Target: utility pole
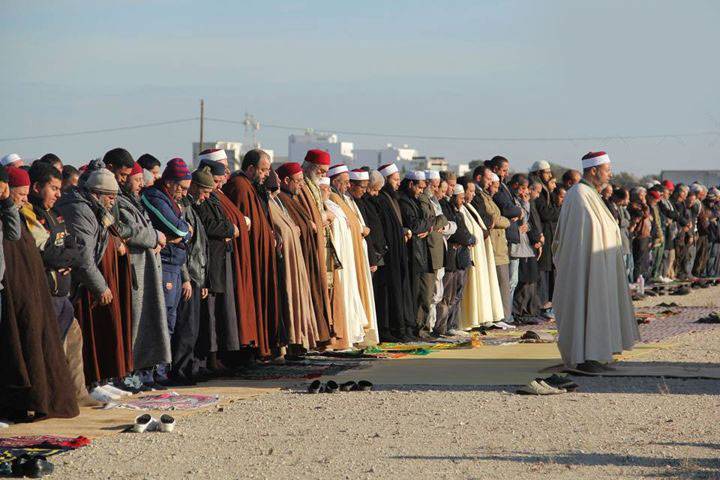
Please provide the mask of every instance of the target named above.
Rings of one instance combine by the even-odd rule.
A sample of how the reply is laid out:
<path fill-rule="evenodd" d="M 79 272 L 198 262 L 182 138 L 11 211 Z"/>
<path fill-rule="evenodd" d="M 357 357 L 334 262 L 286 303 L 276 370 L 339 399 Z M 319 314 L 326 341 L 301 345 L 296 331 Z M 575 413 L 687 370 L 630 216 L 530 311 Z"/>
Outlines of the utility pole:
<path fill-rule="evenodd" d="M 204 149 L 203 145 L 204 139 L 204 99 L 200 99 L 200 133 L 199 148 L 199 152 L 202 152 Z"/>

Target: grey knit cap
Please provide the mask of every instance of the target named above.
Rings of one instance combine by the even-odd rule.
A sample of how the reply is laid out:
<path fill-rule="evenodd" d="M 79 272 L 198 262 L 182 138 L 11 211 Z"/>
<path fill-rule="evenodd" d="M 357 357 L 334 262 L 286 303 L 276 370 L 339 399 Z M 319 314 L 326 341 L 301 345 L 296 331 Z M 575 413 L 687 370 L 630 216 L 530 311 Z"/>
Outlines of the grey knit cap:
<path fill-rule="evenodd" d="M 111 172 L 105 168 L 101 168 L 92 171 L 85 183 L 86 188 L 97 193 L 104 194 L 117 194 L 119 190 L 119 186 L 112 172 Z"/>

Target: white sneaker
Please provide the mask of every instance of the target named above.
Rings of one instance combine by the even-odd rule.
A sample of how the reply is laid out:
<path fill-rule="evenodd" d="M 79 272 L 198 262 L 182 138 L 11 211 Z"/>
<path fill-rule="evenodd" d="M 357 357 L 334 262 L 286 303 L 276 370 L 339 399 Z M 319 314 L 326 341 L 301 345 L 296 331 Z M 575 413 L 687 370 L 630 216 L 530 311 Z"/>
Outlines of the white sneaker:
<path fill-rule="evenodd" d="M 119 400 L 121 397 L 113 394 L 109 392 L 98 386 L 93 389 L 90 393 L 91 398 L 97 401 L 104 403 L 108 403 Z"/>
<path fill-rule="evenodd" d="M 462 330 L 452 329 L 447 332 L 448 335 L 452 336 L 465 337 L 469 337 L 470 335 L 471 334 Z"/>
<path fill-rule="evenodd" d="M 108 384 L 102 386 L 103 390 L 107 391 L 108 392 L 121 397 L 126 396 L 132 396 L 132 393 L 118 388 L 112 385 Z"/>
<path fill-rule="evenodd" d="M 157 424 L 157 420 L 148 414 L 142 414 L 136 418 L 133 427 L 133 431 L 137 433 L 142 433 L 146 431 L 152 431 L 156 429 Z"/>
<path fill-rule="evenodd" d="M 173 431 L 175 427 L 175 419 L 169 415 L 166 414 L 162 415 L 158 424 L 159 431 L 168 433 Z"/>
<path fill-rule="evenodd" d="M 494 323 L 493 326 L 500 328 L 504 330 L 511 329 L 516 329 L 517 327 L 513 325 L 511 325 L 503 321 L 499 321 Z"/>

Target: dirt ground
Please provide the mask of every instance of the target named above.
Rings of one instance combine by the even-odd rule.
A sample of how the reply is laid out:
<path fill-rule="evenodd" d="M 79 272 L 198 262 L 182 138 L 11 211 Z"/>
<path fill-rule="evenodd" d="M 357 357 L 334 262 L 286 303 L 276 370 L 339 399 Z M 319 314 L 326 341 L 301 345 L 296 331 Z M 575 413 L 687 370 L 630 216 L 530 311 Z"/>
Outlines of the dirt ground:
<path fill-rule="evenodd" d="M 110 479 L 341 478 L 486 479 L 551 478 L 720 478 L 720 407 L 720 382 L 713 380 L 693 380 L 646 378 L 578 378 L 578 392 L 550 397 L 528 397 L 514 394 L 514 387 L 478 387 L 378 386 L 374 392 L 310 395 L 300 392 L 305 386 L 236 402 L 219 411 L 205 412 L 181 421 L 174 433 L 119 434 L 97 440 L 89 447 L 56 457 L 56 479 Z M 653 351 L 639 360 L 653 362 L 720 363 L 720 330 L 687 334 L 671 339 L 673 348 Z M 667 299 L 687 305 L 719 305 L 720 287 L 695 291 L 689 296 L 648 299 L 650 305 Z"/>

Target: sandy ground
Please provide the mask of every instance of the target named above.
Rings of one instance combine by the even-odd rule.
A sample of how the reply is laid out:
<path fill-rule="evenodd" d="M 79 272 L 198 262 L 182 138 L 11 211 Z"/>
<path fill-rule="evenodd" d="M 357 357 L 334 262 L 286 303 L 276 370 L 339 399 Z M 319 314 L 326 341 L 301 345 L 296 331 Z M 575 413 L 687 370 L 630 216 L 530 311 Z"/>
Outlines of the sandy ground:
<path fill-rule="evenodd" d="M 582 478 L 720 478 L 720 431 L 720 382 L 713 380 L 602 378 L 578 378 L 579 392 L 551 397 L 530 397 L 514 395 L 512 387 L 405 387 L 381 386 L 375 392 L 313 395 L 289 391 L 238 401 L 220 411 L 199 414 L 180 423 L 174 433 L 120 434 L 98 440 L 91 446 L 56 458 L 56 478 L 76 479 L 283 478 L 363 479 L 368 478 L 459 479 Z M 642 361 L 720 363 L 720 329 L 675 337 L 673 349 L 653 351 Z M 720 287 L 695 291 L 691 296 L 667 298 L 688 305 L 720 305 Z M 649 299 L 648 305 L 664 301 L 665 297 Z"/>

